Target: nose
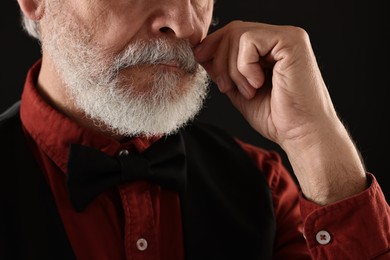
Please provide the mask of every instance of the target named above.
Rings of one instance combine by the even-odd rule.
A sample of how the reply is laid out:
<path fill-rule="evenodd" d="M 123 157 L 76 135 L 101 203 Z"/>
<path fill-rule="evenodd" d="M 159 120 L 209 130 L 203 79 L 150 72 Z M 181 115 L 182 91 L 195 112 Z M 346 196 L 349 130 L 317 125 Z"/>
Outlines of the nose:
<path fill-rule="evenodd" d="M 159 7 L 155 9 L 154 13 L 151 17 L 152 21 L 151 26 L 152 33 L 156 36 L 174 37 L 178 39 L 188 39 L 192 46 L 194 46 L 199 43 L 203 36 L 205 30 L 202 25 L 200 16 L 199 18 L 197 12 L 192 4 L 192 0 L 157 0 L 159 3 Z"/>

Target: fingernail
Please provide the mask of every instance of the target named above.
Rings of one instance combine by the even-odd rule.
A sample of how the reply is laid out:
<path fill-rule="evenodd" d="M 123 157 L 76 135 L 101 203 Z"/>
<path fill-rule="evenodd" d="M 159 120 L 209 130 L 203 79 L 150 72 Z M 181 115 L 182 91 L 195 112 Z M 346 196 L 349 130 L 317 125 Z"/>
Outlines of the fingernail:
<path fill-rule="evenodd" d="M 254 88 L 258 89 L 260 87 L 258 83 L 253 79 L 249 78 L 247 78 L 248 83 Z"/>
<path fill-rule="evenodd" d="M 218 87 L 220 91 L 220 92 L 225 93 L 223 92 L 227 90 L 226 82 L 223 76 L 219 76 L 216 78 L 216 82 Z"/>

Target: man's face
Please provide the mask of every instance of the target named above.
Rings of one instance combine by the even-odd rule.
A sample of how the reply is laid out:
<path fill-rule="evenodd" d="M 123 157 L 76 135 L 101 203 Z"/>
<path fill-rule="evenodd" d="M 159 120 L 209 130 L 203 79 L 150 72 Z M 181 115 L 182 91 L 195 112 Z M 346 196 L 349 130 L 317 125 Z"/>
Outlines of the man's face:
<path fill-rule="evenodd" d="M 212 18 L 213 0 L 74 0 L 68 1 L 46 0 L 45 15 L 41 22 L 42 41 L 43 53 L 49 58 L 64 81 L 66 90 L 71 102 L 99 124 L 121 135 L 151 135 L 169 133 L 176 130 L 194 116 L 200 109 L 207 92 L 208 78 L 203 68 L 195 62 L 192 50 L 206 35 Z"/>

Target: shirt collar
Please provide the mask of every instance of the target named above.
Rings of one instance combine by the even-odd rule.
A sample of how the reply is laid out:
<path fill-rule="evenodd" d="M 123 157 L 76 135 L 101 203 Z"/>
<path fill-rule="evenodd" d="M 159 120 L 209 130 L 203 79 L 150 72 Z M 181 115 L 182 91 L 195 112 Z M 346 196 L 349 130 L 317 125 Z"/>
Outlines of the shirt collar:
<path fill-rule="evenodd" d="M 123 143 L 103 134 L 81 126 L 71 119 L 53 108 L 40 96 L 36 89 L 37 80 L 41 66 L 41 60 L 39 60 L 29 69 L 23 91 L 21 101 L 20 112 L 22 123 L 26 130 L 31 136 L 41 150 L 64 172 L 66 172 L 66 168 L 70 144 L 75 143 L 96 148 L 112 156 L 116 154 L 122 149 L 133 150 L 142 152 L 159 138 L 143 138 L 139 137 L 130 139 Z"/>

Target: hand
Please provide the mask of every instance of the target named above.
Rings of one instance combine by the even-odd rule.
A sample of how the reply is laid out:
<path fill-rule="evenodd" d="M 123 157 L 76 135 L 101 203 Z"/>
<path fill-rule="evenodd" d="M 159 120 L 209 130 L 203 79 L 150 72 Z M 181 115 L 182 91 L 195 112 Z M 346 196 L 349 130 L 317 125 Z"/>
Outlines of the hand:
<path fill-rule="evenodd" d="M 264 136 L 280 145 L 286 152 L 301 185 L 307 196 L 320 203 L 327 203 L 355 193 L 366 187 L 364 168 L 357 151 L 344 126 L 338 117 L 321 74 L 307 34 L 303 29 L 291 26 L 281 26 L 247 22 L 234 21 L 206 37 L 194 51 L 196 59 L 206 70 L 221 92 L 225 93 L 254 129 Z M 343 174 L 346 178 L 340 181 L 345 184 L 358 178 L 358 185 L 340 196 L 335 185 L 329 183 L 339 179 L 343 166 L 349 172 Z M 344 164 L 340 159 L 345 160 Z"/>
<path fill-rule="evenodd" d="M 333 124 L 338 120 L 319 70 L 306 33 L 300 28 L 288 26 L 278 26 L 256 23 L 251 23 L 235 21 L 208 36 L 195 51 L 198 62 L 205 68 L 212 79 L 218 86 L 221 92 L 226 93 L 232 102 L 254 128 L 264 136 L 283 146 L 286 141 L 301 140 L 325 125 Z"/>

